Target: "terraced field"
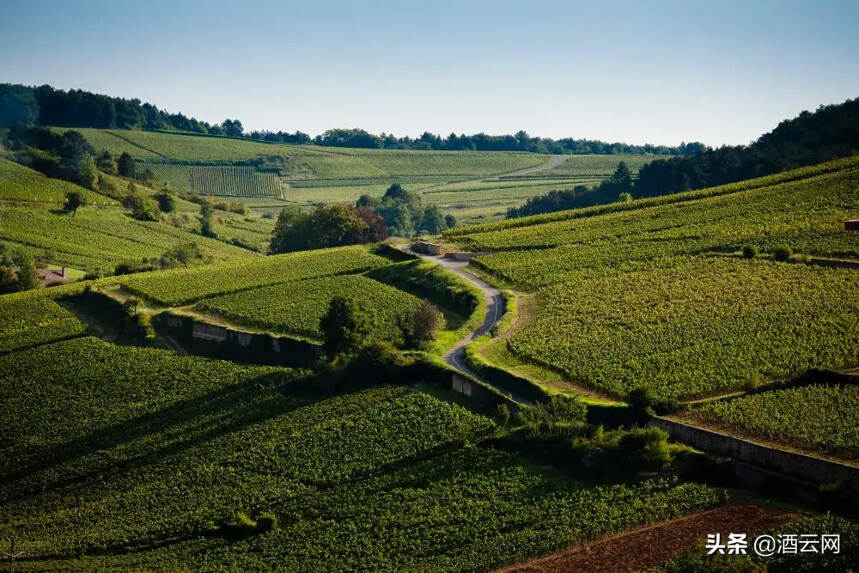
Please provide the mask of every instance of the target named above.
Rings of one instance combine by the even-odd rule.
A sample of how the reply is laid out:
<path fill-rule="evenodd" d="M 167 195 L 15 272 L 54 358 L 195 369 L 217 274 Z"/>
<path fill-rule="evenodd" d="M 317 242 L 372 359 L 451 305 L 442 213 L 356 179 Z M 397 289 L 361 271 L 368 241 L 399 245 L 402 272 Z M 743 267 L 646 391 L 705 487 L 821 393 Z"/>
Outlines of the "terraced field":
<path fill-rule="evenodd" d="M 49 342 L 82 335 L 86 329 L 77 317 L 67 311 L 47 296 L 39 296 L 35 293 L 24 297 L 0 297 L 0 354 Z"/>
<path fill-rule="evenodd" d="M 634 172 L 653 157 L 640 155 L 591 155 L 571 156 L 558 167 L 505 179 L 506 175 L 545 164 L 548 156 L 511 152 L 432 151 L 333 148 L 305 145 L 270 144 L 237 139 L 127 130 L 83 130 L 83 134 L 97 150 L 106 149 L 115 154 L 127 152 L 137 159 L 139 169 L 152 169 L 157 181 L 166 181 L 175 189 L 192 189 L 204 195 L 257 199 L 271 198 L 251 204 L 259 212 L 277 213 L 285 204 L 312 205 L 335 202 L 353 202 L 363 194 L 379 196 L 393 183 L 399 183 L 413 191 L 439 192 L 425 198 L 428 203 L 439 205 L 445 214 L 450 213 L 463 223 L 502 219 L 508 208 L 519 206 L 532 196 L 556 189 L 567 189 L 579 185 L 593 185 L 609 176 L 623 159 Z M 281 170 L 280 176 L 246 164 L 262 158 L 274 159 Z"/>
<path fill-rule="evenodd" d="M 859 209 L 859 160 L 855 157 L 755 181 L 628 204 L 576 210 L 452 231 L 446 235 L 475 249 L 496 251 L 475 261 L 483 269 L 525 289 L 535 291 L 544 309 L 534 322 L 511 338 L 510 348 L 521 357 L 556 368 L 573 380 L 619 396 L 638 385 L 649 385 L 663 397 L 688 398 L 734 389 L 751 379 L 777 380 L 811 367 L 837 368 L 859 364 L 859 309 L 854 294 L 859 286 L 859 273 L 853 268 L 828 268 L 799 263 L 776 263 L 768 260 L 746 261 L 727 254 L 746 246 L 756 246 L 766 254 L 780 244 L 811 255 L 859 258 L 859 242 L 843 229 L 843 222 Z"/>
<path fill-rule="evenodd" d="M 416 297 L 363 276 L 357 275 L 320 278 L 259 288 L 205 300 L 194 306 L 195 310 L 217 314 L 238 323 L 265 329 L 317 338 L 322 336 L 319 326 L 320 319 L 327 311 L 330 300 L 336 296 L 352 297 L 369 312 L 373 322 L 368 340 L 397 338 L 399 324 L 419 302 Z"/>
<path fill-rule="evenodd" d="M 246 261 L 131 275 L 120 282 L 132 291 L 161 304 L 172 306 L 185 304 L 216 295 L 226 294 L 263 286 L 334 275 L 356 273 L 389 263 L 386 259 L 371 253 L 367 246 L 353 246 L 330 249 L 323 249 L 256 258 Z"/>
<path fill-rule="evenodd" d="M 695 411 L 695 418 L 741 434 L 859 460 L 859 386 L 839 385 L 811 385 L 797 388 L 779 389 L 749 395 L 728 401 L 721 401 L 706 405 Z"/>
<path fill-rule="evenodd" d="M 407 388 L 383 386 L 317 400 L 283 392 L 297 373 L 282 368 L 248 367 L 154 350 L 114 346 L 89 337 L 0 357 L 0 413 L 5 421 L 2 437 L 7 453 L 0 462 L 0 512 L 9 519 L 2 525 L 26 540 L 28 552 L 22 565 L 27 570 L 227 568 L 247 570 L 268 568 L 389 570 L 489 569 L 641 524 L 713 506 L 718 496 L 706 487 L 666 479 L 588 487 L 508 453 L 481 446 L 462 446 L 494 430 L 491 420 Z M 225 526 L 239 510 L 256 519 L 267 513 L 279 522 L 279 527 L 251 530 L 244 536 Z"/>

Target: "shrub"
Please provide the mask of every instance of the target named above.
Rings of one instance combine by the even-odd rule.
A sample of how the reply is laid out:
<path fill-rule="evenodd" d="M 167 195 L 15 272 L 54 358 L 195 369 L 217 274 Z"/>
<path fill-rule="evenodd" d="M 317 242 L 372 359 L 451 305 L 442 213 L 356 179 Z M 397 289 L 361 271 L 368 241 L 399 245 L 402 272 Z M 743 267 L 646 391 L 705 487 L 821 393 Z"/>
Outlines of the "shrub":
<path fill-rule="evenodd" d="M 410 363 L 408 359 L 389 342 L 384 341 L 370 343 L 362 346 L 358 352 L 348 363 L 344 371 L 346 382 L 361 385 L 372 385 L 380 382 L 387 383 L 404 383 L 410 381 L 404 378 L 403 368 Z"/>
<path fill-rule="evenodd" d="M 752 259 L 758 256 L 759 252 L 758 247 L 751 245 L 747 246 L 744 246 L 742 250 L 742 256 L 747 259 Z"/>
<path fill-rule="evenodd" d="M 431 342 L 436 339 L 437 332 L 440 327 L 443 318 L 437 307 L 424 298 L 419 305 L 413 309 L 406 319 L 405 323 L 400 326 L 407 345 L 410 347 L 418 349 L 424 348 Z"/>
<path fill-rule="evenodd" d="M 626 397 L 626 402 L 633 408 L 637 410 L 644 410 L 648 408 L 652 408 L 656 402 L 652 389 L 648 387 L 639 386 L 629 392 Z"/>
<path fill-rule="evenodd" d="M 569 426 L 579 427 L 584 423 L 587 412 L 586 406 L 579 399 L 567 396 L 557 395 L 550 398 L 549 402 L 538 402 L 530 406 L 525 406 L 520 409 L 517 415 L 519 423 L 533 436 L 555 433 L 560 427 Z"/>
<path fill-rule="evenodd" d="M 630 203 L 633 201 L 633 197 L 631 193 L 627 192 L 623 192 L 619 194 L 618 198 L 618 202 L 623 203 Z"/>
<path fill-rule="evenodd" d="M 258 517 L 256 521 L 257 529 L 258 531 L 263 532 L 279 529 L 279 522 L 277 516 L 270 512 L 263 512 Z"/>
<path fill-rule="evenodd" d="M 671 456 L 667 440 L 668 434 L 659 428 L 636 428 L 624 433 L 619 439 L 616 452 L 620 462 L 635 470 L 658 470 L 670 464 Z"/>
<path fill-rule="evenodd" d="M 772 255 L 774 260 L 782 262 L 785 262 L 789 260 L 793 253 L 792 249 L 787 246 L 778 246 L 773 249 Z"/>

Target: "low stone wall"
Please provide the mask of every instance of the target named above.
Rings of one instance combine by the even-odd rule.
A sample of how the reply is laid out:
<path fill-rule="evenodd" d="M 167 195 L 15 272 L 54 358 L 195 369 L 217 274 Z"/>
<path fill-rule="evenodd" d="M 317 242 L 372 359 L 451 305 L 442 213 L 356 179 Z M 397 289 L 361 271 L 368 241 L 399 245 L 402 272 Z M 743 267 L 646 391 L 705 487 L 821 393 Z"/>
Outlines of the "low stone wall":
<path fill-rule="evenodd" d="M 799 453 L 769 447 L 662 417 L 654 417 L 647 423 L 667 432 L 671 438 L 708 453 L 732 458 L 739 461 L 757 465 L 820 484 L 829 484 L 837 482 L 844 482 L 859 490 L 859 469 L 843 464 Z"/>
<path fill-rule="evenodd" d="M 181 346 L 193 354 L 251 363 L 305 367 L 313 366 L 319 355 L 319 346 L 309 342 L 290 337 L 240 331 L 196 320 L 189 316 L 165 312 L 155 316 L 152 322 L 157 331 L 165 332 L 178 341 Z"/>
<path fill-rule="evenodd" d="M 471 252 L 448 252 L 444 254 L 445 258 L 451 259 L 459 261 L 469 261 L 475 257 L 486 254 L 487 253 Z"/>

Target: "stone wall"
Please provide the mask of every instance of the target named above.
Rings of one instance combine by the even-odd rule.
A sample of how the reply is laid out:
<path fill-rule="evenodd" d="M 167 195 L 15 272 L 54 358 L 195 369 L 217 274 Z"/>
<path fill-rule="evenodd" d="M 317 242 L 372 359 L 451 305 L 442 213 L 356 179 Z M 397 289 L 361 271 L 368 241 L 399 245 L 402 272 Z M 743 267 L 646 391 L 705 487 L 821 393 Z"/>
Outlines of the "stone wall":
<path fill-rule="evenodd" d="M 648 424 L 662 429 L 668 433 L 672 439 L 685 443 L 695 448 L 711 454 L 732 458 L 739 461 L 757 465 L 820 484 L 829 484 L 839 482 L 847 482 L 851 487 L 859 489 L 859 469 L 848 465 L 799 453 L 770 447 L 662 417 L 654 417 Z"/>

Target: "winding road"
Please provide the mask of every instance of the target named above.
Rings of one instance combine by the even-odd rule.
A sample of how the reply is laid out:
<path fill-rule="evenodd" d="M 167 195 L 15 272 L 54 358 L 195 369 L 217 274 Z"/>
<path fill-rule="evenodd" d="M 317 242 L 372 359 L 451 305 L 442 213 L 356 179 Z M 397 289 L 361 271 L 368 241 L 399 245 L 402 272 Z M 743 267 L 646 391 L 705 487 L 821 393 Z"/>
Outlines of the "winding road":
<path fill-rule="evenodd" d="M 513 401 L 522 404 L 529 404 L 528 400 L 496 385 L 476 373 L 467 366 L 465 359 L 465 347 L 475 339 L 489 332 L 504 314 L 504 299 L 500 291 L 488 283 L 465 270 L 469 262 L 446 258 L 441 255 L 431 255 L 414 252 L 408 244 L 397 247 L 403 251 L 427 260 L 456 274 L 474 285 L 483 293 L 487 303 L 487 311 L 481 326 L 458 341 L 443 356 L 443 360 L 454 369 L 495 388 L 499 391 L 510 396 Z"/>

